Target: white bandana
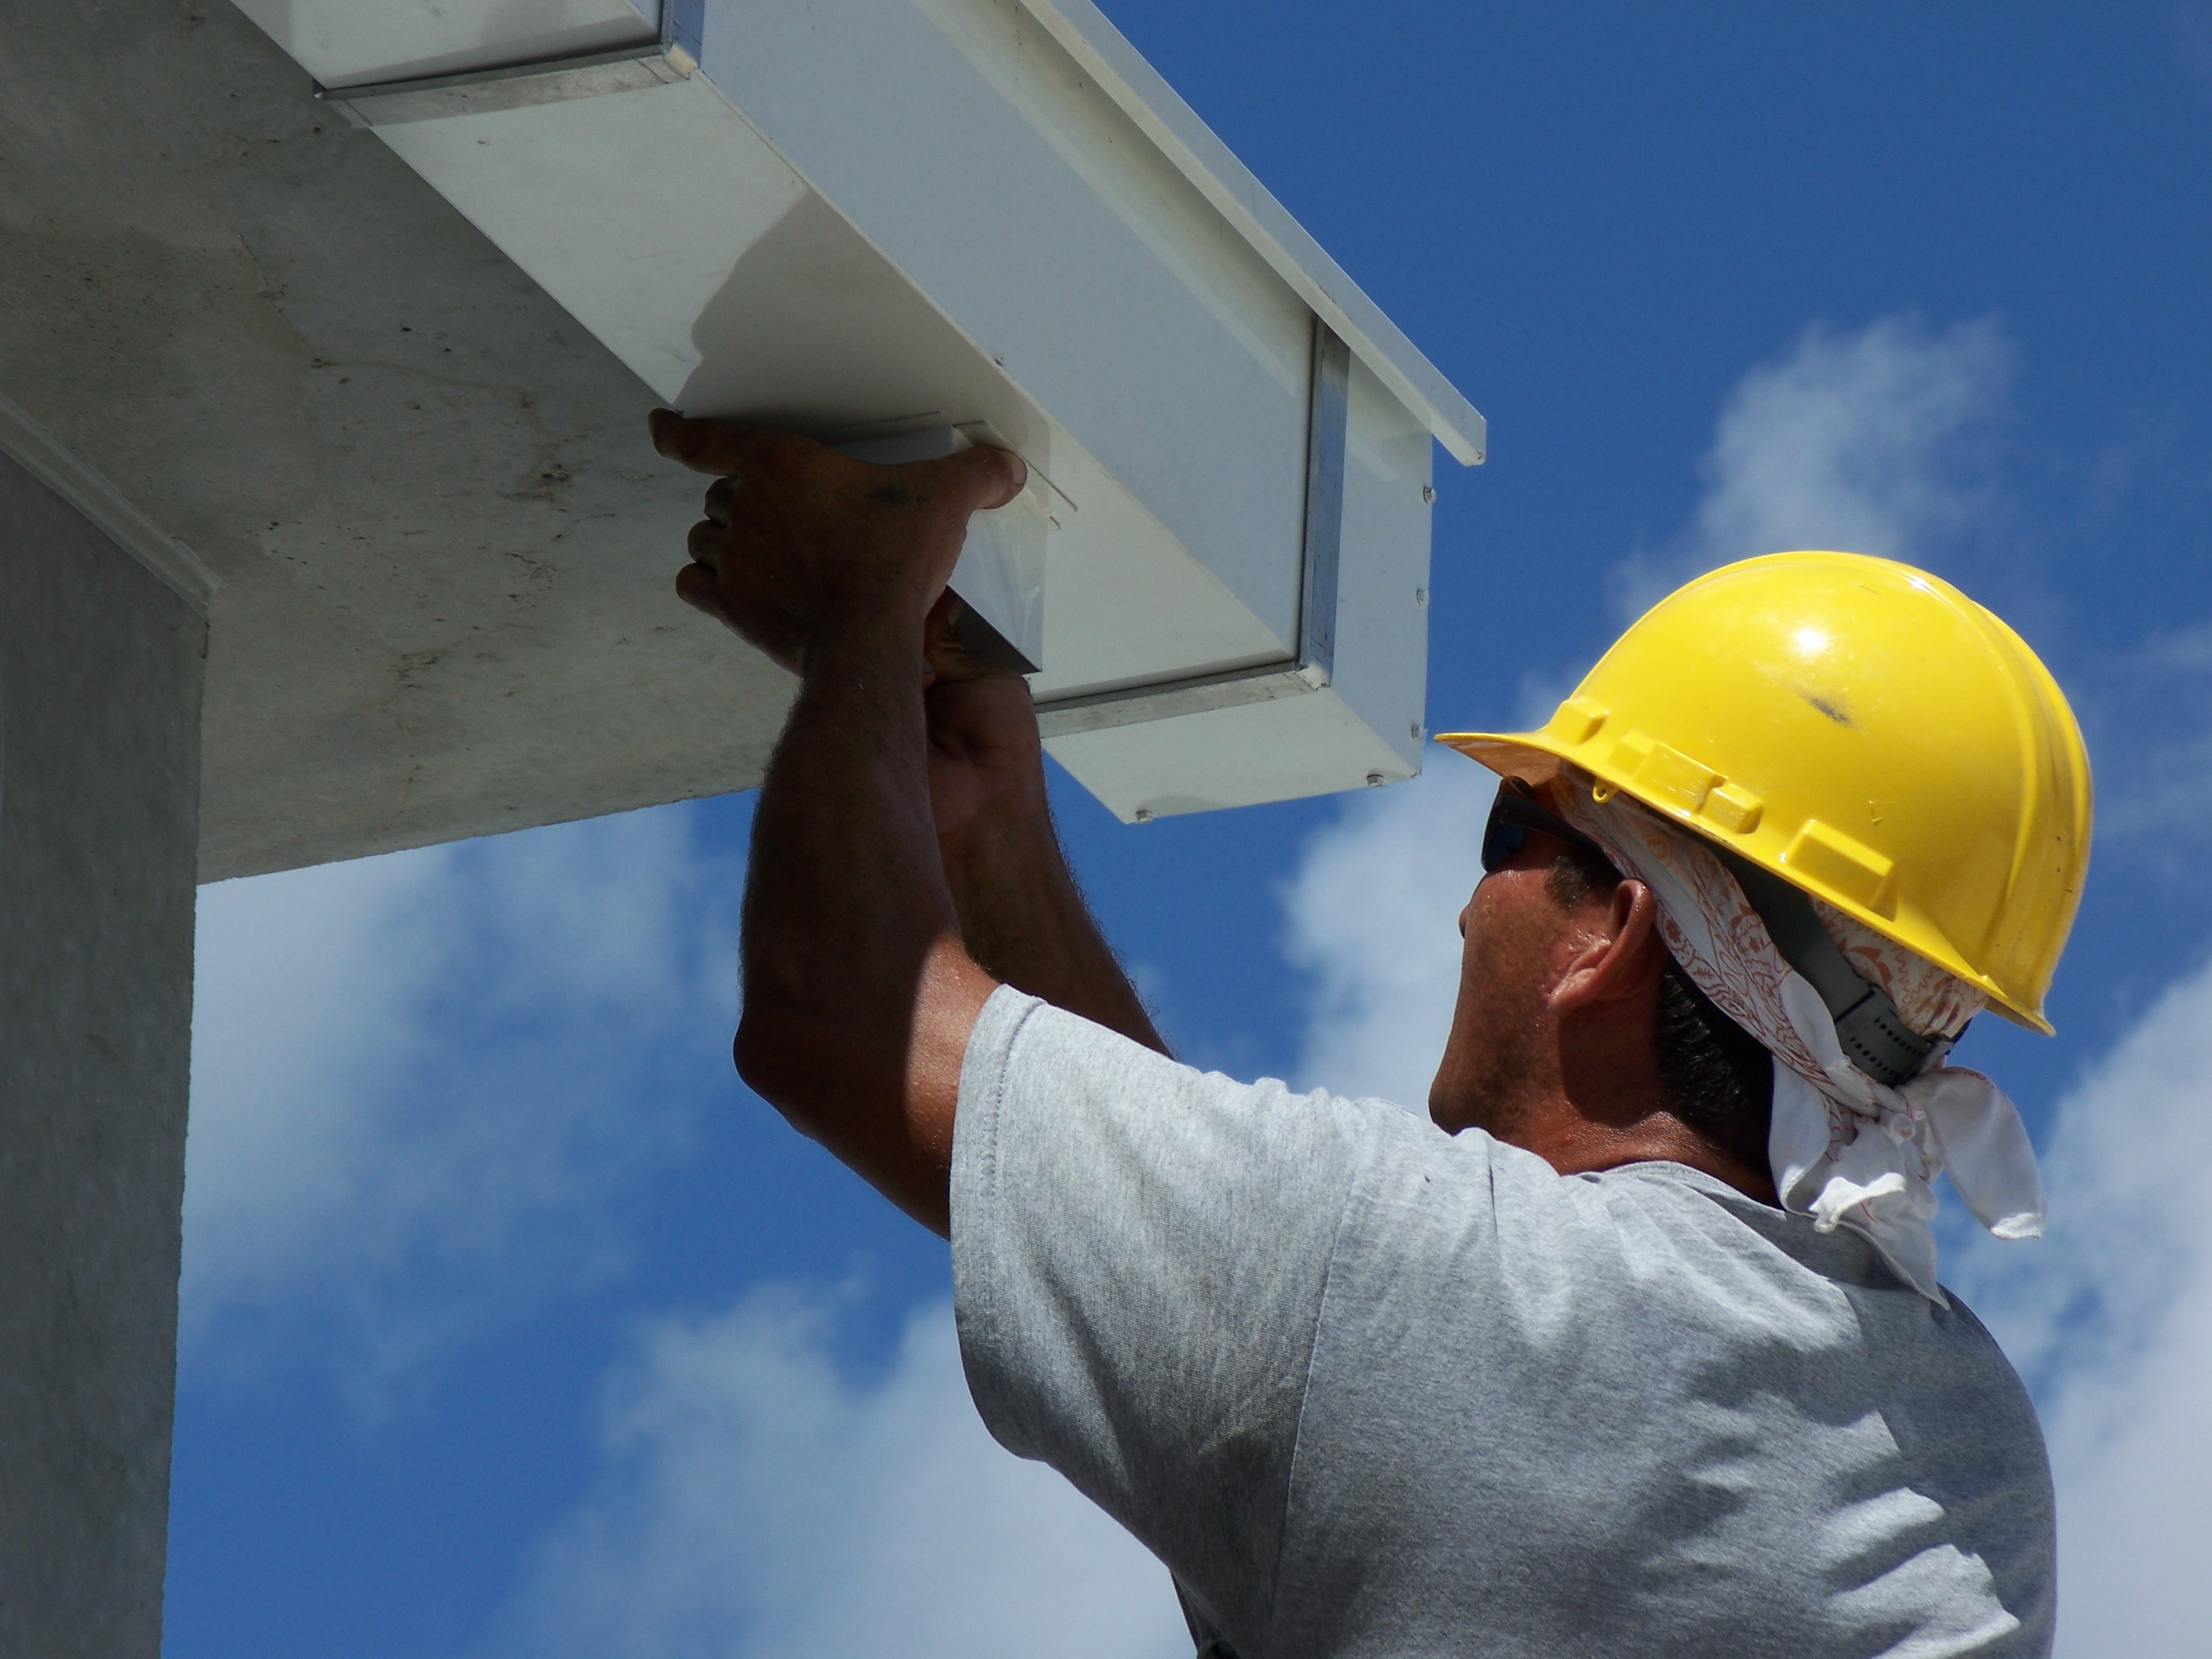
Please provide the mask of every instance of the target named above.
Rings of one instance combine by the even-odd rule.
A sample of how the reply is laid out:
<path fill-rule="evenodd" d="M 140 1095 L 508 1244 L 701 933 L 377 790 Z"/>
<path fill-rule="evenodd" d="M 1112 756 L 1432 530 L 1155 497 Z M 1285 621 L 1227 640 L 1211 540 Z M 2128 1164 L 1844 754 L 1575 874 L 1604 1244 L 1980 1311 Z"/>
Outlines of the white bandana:
<path fill-rule="evenodd" d="M 1983 1074 L 1946 1065 L 1888 1088 L 1874 1081 L 1845 1058 L 1820 994 L 1784 960 L 1734 878 L 1705 843 L 1620 793 L 1595 802 L 1586 775 L 1562 770 L 1563 816 L 1605 848 L 1618 868 L 1649 886 L 1657 902 L 1662 935 L 1678 963 L 1708 998 L 1768 1048 L 1775 1060 L 1770 1163 L 1784 1208 L 1812 1217 L 1821 1232 L 1843 1224 L 1867 1237 L 1897 1274 L 1932 1301 L 1945 1302 L 1936 1277 L 1933 1178 L 1946 1169 L 1972 1214 L 2000 1239 L 2040 1236 L 2045 1201 L 2031 1144 L 2011 1100 Z M 1882 984 L 1906 1023 L 1922 1036 L 1954 1036 L 1986 1002 L 1978 990 L 1814 897 L 1820 922 L 1857 972 Z"/>

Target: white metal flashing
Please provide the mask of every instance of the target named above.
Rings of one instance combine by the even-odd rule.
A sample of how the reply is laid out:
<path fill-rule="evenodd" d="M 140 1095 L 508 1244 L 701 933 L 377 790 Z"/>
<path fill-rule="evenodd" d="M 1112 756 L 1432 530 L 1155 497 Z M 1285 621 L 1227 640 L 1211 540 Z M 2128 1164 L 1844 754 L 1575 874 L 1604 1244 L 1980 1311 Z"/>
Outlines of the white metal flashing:
<path fill-rule="evenodd" d="M 1023 4 L 1188 179 L 1398 398 L 1422 416 L 1447 451 L 1464 465 L 1481 465 L 1486 448 L 1486 422 L 1465 398 L 1343 270 L 1090 0 L 1020 0 Z"/>
<path fill-rule="evenodd" d="M 327 103 L 377 136 L 664 401 L 688 413 L 762 422 L 847 443 L 975 428 L 1023 455 L 1050 485 L 1024 604 L 994 607 L 963 574 L 954 584 L 1026 666 L 1052 752 L 1118 815 L 1131 821 L 1385 781 L 1419 769 L 1433 444 L 1471 465 L 1483 458 L 1483 421 L 1085 0 L 670 0 L 648 40 L 624 0 L 398 0 L 376 9 L 374 40 L 337 50 L 366 26 L 351 0 L 240 0 L 322 82 Z"/>
<path fill-rule="evenodd" d="M 0 450 L 65 501 L 203 616 L 222 581 L 189 548 L 163 530 L 127 499 L 110 481 L 72 454 L 50 431 L 4 395 L 0 395 Z"/>

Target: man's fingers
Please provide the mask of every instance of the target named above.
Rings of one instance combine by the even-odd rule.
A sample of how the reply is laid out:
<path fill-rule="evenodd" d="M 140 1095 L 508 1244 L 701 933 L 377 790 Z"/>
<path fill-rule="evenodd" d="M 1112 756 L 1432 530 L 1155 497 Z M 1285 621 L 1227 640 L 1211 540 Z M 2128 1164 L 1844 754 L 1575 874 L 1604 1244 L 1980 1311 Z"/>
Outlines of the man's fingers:
<path fill-rule="evenodd" d="M 693 562 L 684 567 L 678 574 L 676 586 L 678 597 L 688 605 L 726 623 L 728 618 L 720 602 L 715 573 L 705 565 Z"/>
<path fill-rule="evenodd" d="M 687 553 L 695 564 L 706 568 L 711 573 L 719 568 L 719 562 L 728 532 L 721 524 L 702 520 L 692 526 L 687 536 Z"/>
<path fill-rule="evenodd" d="M 655 448 L 664 456 L 703 473 L 724 477 L 741 471 L 770 444 L 789 441 L 780 435 L 725 421 L 690 419 L 669 410 L 654 410 L 647 418 Z"/>
<path fill-rule="evenodd" d="M 665 409 L 652 411 L 647 420 L 657 452 L 698 471 L 725 478 L 742 473 L 775 447 L 796 442 L 790 436 L 725 421 L 690 419 Z M 1027 481 L 1027 465 L 1012 452 L 979 445 L 930 465 L 958 479 L 969 510 L 986 510 L 1006 504 L 1020 494 Z M 709 515 L 726 518 L 726 495 L 719 515 L 710 497 Z"/>
<path fill-rule="evenodd" d="M 730 502 L 741 486 L 741 480 L 734 477 L 723 477 L 709 487 L 705 495 L 703 509 L 707 518 L 715 523 L 726 526 L 731 524 Z"/>

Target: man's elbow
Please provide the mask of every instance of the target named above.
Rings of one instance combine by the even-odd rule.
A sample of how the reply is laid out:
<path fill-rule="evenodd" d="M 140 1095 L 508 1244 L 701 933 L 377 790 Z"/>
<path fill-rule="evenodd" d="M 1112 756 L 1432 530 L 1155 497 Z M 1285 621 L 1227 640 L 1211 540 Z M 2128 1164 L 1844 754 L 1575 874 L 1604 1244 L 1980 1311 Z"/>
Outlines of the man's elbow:
<path fill-rule="evenodd" d="M 835 1139 L 831 1121 L 842 1109 L 841 1103 L 866 1091 L 867 1044 L 854 1031 L 811 1011 L 770 997 L 748 996 L 732 1044 L 732 1060 L 739 1078 L 749 1089 L 775 1108 L 795 1130 L 817 1141 Z"/>
<path fill-rule="evenodd" d="M 811 1046 L 805 1040 L 805 1023 L 787 1009 L 763 1005 L 763 1000 L 748 998 L 733 1038 L 732 1054 L 736 1071 L 745 1085 L 804 1129 L 803 1117 L 793 1114 L 801 1106 L 807 1070 L 802 1051 Z"/>

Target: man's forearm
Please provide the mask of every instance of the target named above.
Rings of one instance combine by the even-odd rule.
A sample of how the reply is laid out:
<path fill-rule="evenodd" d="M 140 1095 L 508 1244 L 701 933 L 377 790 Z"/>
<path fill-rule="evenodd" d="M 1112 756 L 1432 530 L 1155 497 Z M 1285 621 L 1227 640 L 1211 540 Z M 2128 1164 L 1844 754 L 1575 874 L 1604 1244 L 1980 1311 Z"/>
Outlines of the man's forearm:
<path fill-rule="evenodd" d="M 791 1120 L 915 1216 L 941 1232 L 949 1229 L 949 1176 L 962 1062 L 979 1012 L 996 986 L 964 951 L 937 848 L 933 757 L 924 708 L 926 623 L 939 611 L 972 515 L 1012 501 L 1027 476 L 1018 457 L 987 447 L 895 467 L 872 466 L 807 440 L 656 410 L 649 422 L 659 452 L 714 478 L 685 543 L 691 562 L 677 574 L 678 594 L 801 677 L 799 694 L 769 765 L 755 816 L 741 955 L 744 1009 L 733 1050 L 740 1074 Z"/>
<path fill-rule="evenodd" d="M 940 856 L 966 947 L 975 962 L 992 976 L 1166 1054 L 1168 1048 L 1091 913 L 1060 850 L 1045 798 L 1041 768 L 1034 785 L 1012 798 L 994 802 L 960 834 L 940 838 Z"/>
<path fill-rule="evenodd" d="M 991 985 L 962 951 L 930 816 L 920 678 L 909 616 L 892 614 L 824 638 L 809 653 L 799 695 L 768 770 L 756 811 L 744 914 L 743 979 L 745 1006 L 736 1048 L 740 1071 L 763 1096 L 916 1217 L 943 1231 L 952 1110 L 966 1032 Z"/>

